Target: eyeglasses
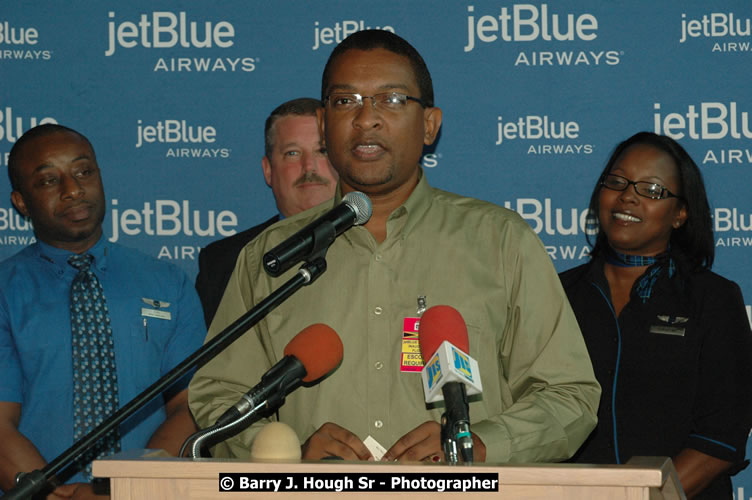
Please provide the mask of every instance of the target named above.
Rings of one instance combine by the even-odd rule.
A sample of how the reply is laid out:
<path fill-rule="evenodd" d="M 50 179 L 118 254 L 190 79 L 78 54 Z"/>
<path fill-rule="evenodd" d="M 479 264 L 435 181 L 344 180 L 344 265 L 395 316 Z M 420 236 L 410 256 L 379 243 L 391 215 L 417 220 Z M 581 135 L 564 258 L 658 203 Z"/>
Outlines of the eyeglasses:
<path fill-rule="evenodd" d="M 660 184 L 643 181 L 632 181 L 622 176 L 611 174 L 607 174 L 599 184 L 609 189 L 617 191 L 625 191 L 631 185 L 633 185 L 637 194 L 644 197 L 657 200 L 674 197 L 682 198 L 672 193 L 666 188 Z"/>
<path fill-rule="evenodd" d="M 374 109 L 382 111 L 389 111 L 398 112 L 404 109 L 409 101 L 417 102 L 421 107 L 426 108 L 425 104 L 421 99 L 396 92 L 388 92 L 372 95 L 374 96 L 365 96 L 355 93 L 333 93 L 325 97 L 325 101 L 333 111 L 344 112 L 362 108 L 364 99 L 370 98 Z"/>

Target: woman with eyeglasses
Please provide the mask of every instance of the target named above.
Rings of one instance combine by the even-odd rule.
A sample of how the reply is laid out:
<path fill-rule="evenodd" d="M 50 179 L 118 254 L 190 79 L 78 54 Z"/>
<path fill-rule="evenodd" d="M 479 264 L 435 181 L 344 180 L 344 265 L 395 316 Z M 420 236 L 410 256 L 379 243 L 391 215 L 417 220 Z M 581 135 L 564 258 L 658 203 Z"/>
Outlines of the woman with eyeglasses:
<path fill-rule="evenodd" d="M 634 456 L 671 456 L 689 498 L 732 498 L 730 475 L 743 468 L 746 442 L 752 420 L 752 349 L 750 328 L 740 289 L 736 284 L 710 271 L 714 256 L 712 221 L 701 172 L 685 150 L 673 139 L 642 131 L 619 144 L 612 154 L 593 191 L 589 208 L 598 225 L 589 263 L 565 272 L 560 276 L 583 333 L 602 390 L 597 427 L 572 459 L 581 463 L 624 463 Z"/>

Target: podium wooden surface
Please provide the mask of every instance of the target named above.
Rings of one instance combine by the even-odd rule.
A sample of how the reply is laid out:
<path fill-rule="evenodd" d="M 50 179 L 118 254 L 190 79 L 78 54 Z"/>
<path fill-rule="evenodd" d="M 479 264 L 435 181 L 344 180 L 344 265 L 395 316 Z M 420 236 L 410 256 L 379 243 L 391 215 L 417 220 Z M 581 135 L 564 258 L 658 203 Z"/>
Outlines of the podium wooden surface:
<path fill-rule="evenodd" d="M 664 457 L 638 457 L 623 465 L 540 464 L 522 465 L 503 465 L 483 464 L 453 467 L 441 464 L 324 461 L 320 462 L 255 462 L 215 459 L 196 459 L 150 456 L 141 452 L 125 452 L 93 463 L 94 476 L 111 478 L 111 500 L 177 499 L 228 500 L 235 498 L 262 498 L 275 500 L 313 498 L 359 499 L 405 497 L 411 500 L 436 499 L 437 492 L 224 492 L 219 490 L 219 473 L 242 473 L 246 474 L 269 473 L 305 473 L 310 474 L 335 473 L 348 474 L 379 473 L 493 473 L 499 476 L 499 492 L 462 492 L 462 498 L 533 500 L 538 499 L 589 500 L 663 500 L 684 499 L 672 461 Z M 459 493 L 444 493 L 449 498 Z"/>

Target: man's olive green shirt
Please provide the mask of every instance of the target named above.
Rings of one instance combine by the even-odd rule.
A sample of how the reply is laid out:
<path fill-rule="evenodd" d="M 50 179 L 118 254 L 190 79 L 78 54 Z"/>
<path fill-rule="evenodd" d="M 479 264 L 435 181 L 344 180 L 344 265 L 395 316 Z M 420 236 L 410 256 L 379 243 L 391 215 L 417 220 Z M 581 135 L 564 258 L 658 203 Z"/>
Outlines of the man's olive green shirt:
<path fill-rule="evenodd" d="M 302 443 L 325 422 L 334 422 L 364 439 L 370 435 L 388 449 L 402 436 L 427 420 L 439 421 L 444 408 L 426 409 L 420 372 L 400 372 L 404 318 L 416 316 L 417 298 L 425 295 L 428 307 L 443 304 L 456 308 L 467 322 L 471 356 L 478 361 L 483 387 L 482 397 L 470 403 L 471 430 L 485 442 L 488 462 L 553 462 L 570 457 L 594 428 L 600 392 L 578 325 L 550 260 L 537 236 L 518 214 L 492 204 L 431 188 L 424 174 L 408 200 L 388 217 L 386 238 L 380 245 L 364 227 L 353 227 L 334 241 L 327 254 L 328 269 L 317 281 L 299 291 L 195 374 L 190 386 L 190 406 L 201 428 L 210 425 L 256 383 L 272 365 L 282 358 L 285 345 L 304 328 L 315 323 L 327 323 L 339 334 L 345 348 L 342 363 L 333 374 L 313 387 L 302 387 L 289 395 L 279 411 L 280 420 L 292 426 Z M 271 248 L 342 201 L 340 193 L 334 200 L 273 225 L 242 250 L 208 335 L 214 336 L 295 274 L 297 265 L 277 279 L 269 277 L 263 270 L 262 255 Z M 252 437 L 266 421 L 262 421 L 216 447 L 215 456 L 248 458 Z"/>

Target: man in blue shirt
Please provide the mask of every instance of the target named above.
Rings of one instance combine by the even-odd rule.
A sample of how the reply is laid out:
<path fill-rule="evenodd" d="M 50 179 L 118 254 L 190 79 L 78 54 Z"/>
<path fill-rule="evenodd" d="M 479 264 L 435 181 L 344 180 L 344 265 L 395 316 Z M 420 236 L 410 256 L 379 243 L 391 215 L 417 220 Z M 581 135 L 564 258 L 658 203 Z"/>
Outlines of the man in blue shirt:
<path fill-rule="evenodd" d="M 19 139 L 10 152 L 8 164 L 13 203 L 22 215 L 31 218 L 38 241 L 0 264 L 0 444 L 0 490 L 12 489 L 17 473 L 39 469 L 74 443 L 73 362 L 70 303 L 71 284 L 78 271 L 67 261 L 71 255 L 87 253 L 93 257 L 91 269 L 101 284 L 109 313 L 115 360 L 119 403 L 121 407 L 200 346 L 205 335 L 199 299 L 186 275 L 174 266 L 107 241 L 102 230 L 106 204 L 100 173 L 92 146 L 84 136 L 64 126 L 45 124 L 30 130 Z M 184 439 L 196 429 L 187 406 L 187 378 L 120 425 L 121 448 L 162 448 L 175 455 Z M 59 478 L 70 483 L 56 488 L 48 498 L 84 498 L 94 495 L 83 474 Z"/>

